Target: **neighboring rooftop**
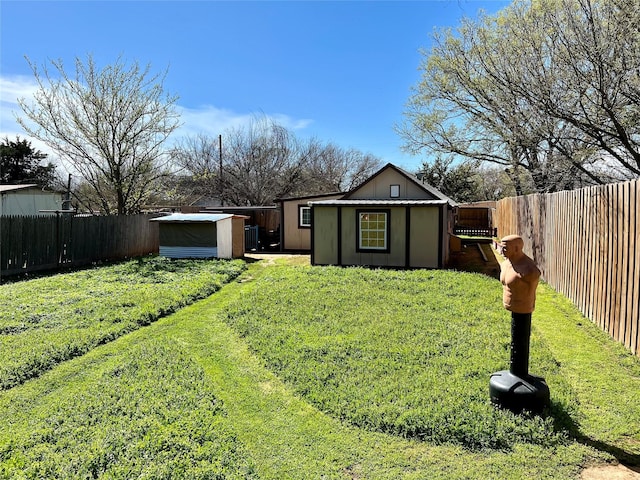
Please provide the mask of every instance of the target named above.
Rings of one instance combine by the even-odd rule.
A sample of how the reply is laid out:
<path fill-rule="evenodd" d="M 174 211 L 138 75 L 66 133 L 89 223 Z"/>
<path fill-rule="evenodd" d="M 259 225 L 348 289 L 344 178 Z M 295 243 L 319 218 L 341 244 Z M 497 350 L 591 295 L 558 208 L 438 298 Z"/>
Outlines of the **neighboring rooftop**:
<path fill-rule="evenodd" d="M 180 222 L 195 223 L 201 223 L 210 222 L 214 223 L 235 216 L 231 214 L 219 214 L 197 213 L 189 214 L 175 213 L 170 215 L 156 218 L 149 220 L 152 221 L 174 223 Z"/>
<path fill-rule="evenodd" d="M 38 185 L 34 184 L 26 184 L 18 185 L 10 184 L 12 185 L 4 184 L 0 186 L 0 192 L 16 191 L 19 190 L 30 188 L 40 188 Z"/>

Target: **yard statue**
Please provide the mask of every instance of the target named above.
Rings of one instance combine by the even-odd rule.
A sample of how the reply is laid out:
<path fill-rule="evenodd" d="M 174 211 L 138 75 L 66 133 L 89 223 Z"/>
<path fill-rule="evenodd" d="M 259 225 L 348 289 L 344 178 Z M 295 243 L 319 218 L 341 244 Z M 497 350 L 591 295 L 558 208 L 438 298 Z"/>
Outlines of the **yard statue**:
<path fill-rule="evenodd" d="M 500 249 L 505 259 L 501 265 L 500 279 L 503 286 L 503 307 L 511 312 L 511 351 L 509 371 L 500 371 L 491 375 L 490 384 L 490 396 L 493 404 L 517 412 L 524 410 L 539 412 L 549 404 L 549 390 L 544 378 L 532 376 L 528 372 L 530 331 L 531 332 L 531 315 L 535 308 L 536 290 L 541 273 L 534 261 L 523 252 L 524 243 L 521 237 L 516 235 L 510 235 L 503 238 L 500 244 Z"/>
<path fill-rule="evenodd" d="M 503 288 L 503 303 L 505 308 L 515 314 L 531 314 L 535 307 L 535 298 L 540 272 L 534 261 L 523 252 L 524 243 L 521 237 L 513 234 L 503 238 L 501 244 L 502 255 L 507 259 L 502 263 L 500 278 Z"/>

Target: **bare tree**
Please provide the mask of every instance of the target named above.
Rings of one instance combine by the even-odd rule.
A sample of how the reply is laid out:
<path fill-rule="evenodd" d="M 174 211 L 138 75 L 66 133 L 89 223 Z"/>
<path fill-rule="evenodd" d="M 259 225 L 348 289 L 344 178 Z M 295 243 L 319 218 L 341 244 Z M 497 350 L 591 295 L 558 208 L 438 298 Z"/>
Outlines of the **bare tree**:
<path fill-rule="evenodd" d="M 408 103 L 404 124 L 398 127 L 408 150 L 452 154 L 501 165 L 519 179 L 518 170 L 523 169 L 530 173 L 537 191 L 553 191 L 637 175 L 636 156 L 639 104 L 631 101 L 638 84 L 638 41 L 637 22 L 622 21 L 626 11 L 631 18 L 638 18 L 637 0 L 631 2 L 595 0 L 538 0 L 530 2 L 518 1 L 495 16 L 483 16 L 477 21 L 465 20 L 456 34 L 448 30 L 436 36 L 434 49 L 425 53 L 422 79 Z M 613 162 L 620 167 L 621 177 L 608 167 Z"/>
<path fill-rule="evenodd" d="M 315 139 L 311 139 L 302 148 L 303 153 L 305 176 L 305 194 L 309 194 L 348 191 L 354 188 L 363 182 L 382 166 L 381 160 L 373 155 L 364 153 L 355 149 L 344 149 L 332 143 L 324 145 Z"/>
<path fill-rule="evenodd" d="M 234 205 L 271 205 L 275 198 L 286 196 L 296 191 L 301 175 L 301 167 L 297 157 L 296 144 L 292 135 L 288 130 L 267 117 L 255 117 L 249 125 L 234 129 L 224 136 L 224 149 L 223 153 L 224 163 L 222 177 L 222 197 L 225 202 Z"/>
<path fill-rule="evenodd" d="M 201 133 L 197 135 L 184 137 L 170 151 L 173 164 L 179 168 L 177 175 L 182 177 L 182 186 L 189 189 L 189 193 L 200 196 L 215 197 L 221 197 L 221 178 L 222 162 L 220 140 Z"/>
<path fill-rule="evenodd" d="M 177 97 L 164 94 L 163 83 L 167 73 L 151 75 L 149 66 L 141 68 L 136 61 L 128 68 L 120 57 L 114 64 L 98 69 L 92 57 L 88 56 L 86 63 L 76 58 L 74 75 L 67 73 L 61 61 L 51 61 L 56 76 L 44 65 L 41 72 L 34 63 L 29 62 L 39 87 L 31 104 L 22 98 L 18 101 L 25 115 L 17 120 L 29 134 L 47 144 L 73 173 L 83 178 L 100 203 L 101 210 L 105 213 L 127 214 L 137 211 L 159 177 L 165 174 L 163 144 L 167 137 L 179 126 L 179 119 L 174 107 Z"/>
<path fill-rule="evenodd" d="M 424 148 L 437 155 L 452 154 L 471 159 L 499 164 L 514 171 L 521 168 L 535 174 L 540 168 L 549 143 L 549 135 L 553 135 L 554 126 L 548 124 L 528 103 L 523 102 L 501 75 L 509 59 L 500 54 L 505 37 L 493 17 L 483 17 L 481 22 L 464 21 L 457 37 L 448 31 L 435 36 L 435 46 L 422 64 L 423 78 L 415 88 L 405 113 L 406 122 L 398 129 L 408 150 L 416 154 Z"/>
<path fill-rule="evenodd" d="M 530 11 L 528 24 L 544 25 L 546 34 L 539 43 L 529 46 L 531 62 L 526 63 L 530 80 L 522 91 L 527 100 L 550 117 L 570 126 L 582 134 L 586 145 L 611 164 L 623 178 L 640 177 L 640 41 L 640 0 L 556 0 L 550 8 Z M 517 9 L 514 14 L 522 14 Z"/>
<path fill-rule="evenodd" d="M 203 135 L 183 139 L 171 152 L 173 163 L 190 178 L 181 185 L 189 187 L 189 192 L 216 198 L 225 204 L 239 206 L 270 205 L 278 198 L 334 192 L 349 190 L 366 179 L 381 166 L 381 161 L 372 155 L 363 153 L 353 149 L 344 149 L 332 144 L 323 144 L 316 139 L 298 140 L 292 132 L 267 117 L 254 117 L 249 125 L 225 132 L 222 136 L 222 148 L 217 139 Z"/>

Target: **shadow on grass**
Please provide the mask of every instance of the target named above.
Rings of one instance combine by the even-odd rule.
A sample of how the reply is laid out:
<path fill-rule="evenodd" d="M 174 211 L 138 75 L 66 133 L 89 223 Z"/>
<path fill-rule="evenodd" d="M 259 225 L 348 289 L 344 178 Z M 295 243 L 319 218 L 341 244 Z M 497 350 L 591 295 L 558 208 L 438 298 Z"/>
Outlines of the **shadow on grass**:
<path fill-rule="evenodd" d="M 626 450 L 619 446 L 604 442 L 590 437 L 581 432 L 579 424 L 574 421 L 570 414 L 562 405 L 552 401 L 548 414 L 553 420 L 555 431 L 566 431 L 571 439 L 575 440 L 579 443 L 592 448 L 598 451 L 610 454 L 619 462 L 635 471 L 640 473 L 640 455 Z"/>
<path fill-rule="evenodd" d="M 580 443 L 595 449 L 599 451 L 608 453 L 615 457 L 618 461 L 620 463 L 628 467 L 635 472 L 640 473 L 640 455 L 629 452 L 619 447 L 587 437 L 588 436 L 580 435 L 574 438 Z"/>

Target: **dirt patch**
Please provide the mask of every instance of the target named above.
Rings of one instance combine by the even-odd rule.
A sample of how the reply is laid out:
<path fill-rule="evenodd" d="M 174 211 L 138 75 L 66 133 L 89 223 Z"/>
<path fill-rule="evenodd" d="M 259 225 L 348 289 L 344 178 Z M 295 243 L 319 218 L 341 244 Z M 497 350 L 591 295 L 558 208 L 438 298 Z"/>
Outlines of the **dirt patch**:
<path fill-rule="evenodd" d="M 268 253 L 245 253 L 245 259 L 249 261 L 260 261 L 263 266 L 275 265 L 277 263 L 285 263 L 289 265 L 310 265 L 310 255 L 298 254 Z"/>
<path fill-rule="evenodd" d="M 465 242 L 459 252 L 451 252 L 448 268 L 461 271 L 480 273 L 494 278 L 499 279 L 500 269 L 500 265 L 495 252 L 490 243 L 483 243 Z"/>
<path fill-rule="evenodd" d="M 628 467 L 621 464 L 616 465 L 604 465 L 587 468 L 582 473 L 580 479 L 583 480 L 636 480 L 640 479 L 640 468 L 636 467 Z"/>

